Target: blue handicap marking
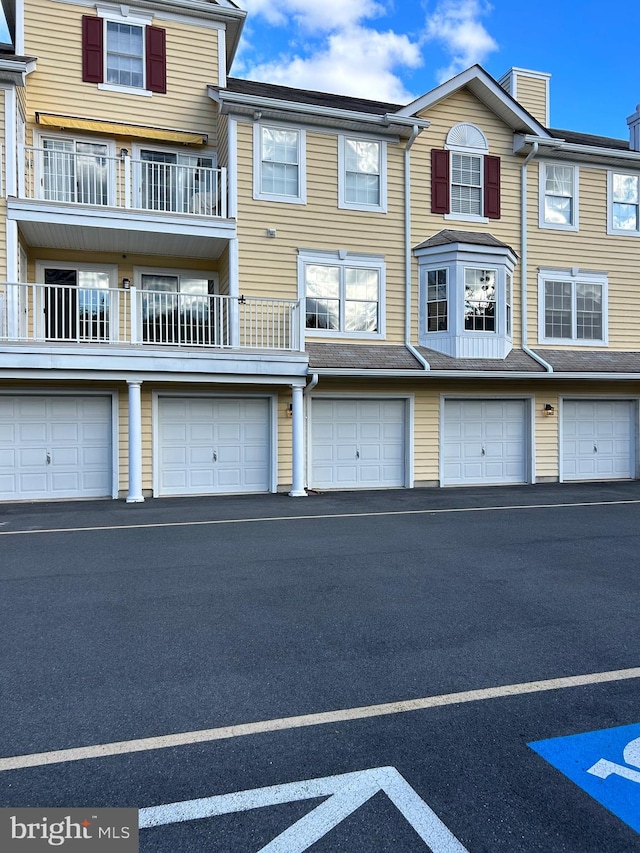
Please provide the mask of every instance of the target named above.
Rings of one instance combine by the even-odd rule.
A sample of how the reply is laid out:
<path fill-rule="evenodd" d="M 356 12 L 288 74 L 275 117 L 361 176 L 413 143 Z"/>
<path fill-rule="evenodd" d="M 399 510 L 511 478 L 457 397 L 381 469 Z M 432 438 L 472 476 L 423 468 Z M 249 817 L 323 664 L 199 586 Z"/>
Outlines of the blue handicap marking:
<path fill-rule="evenodd" d="M 527 745 L 637 832 L 640 833 L 640 723 L 529 743 Z"/>

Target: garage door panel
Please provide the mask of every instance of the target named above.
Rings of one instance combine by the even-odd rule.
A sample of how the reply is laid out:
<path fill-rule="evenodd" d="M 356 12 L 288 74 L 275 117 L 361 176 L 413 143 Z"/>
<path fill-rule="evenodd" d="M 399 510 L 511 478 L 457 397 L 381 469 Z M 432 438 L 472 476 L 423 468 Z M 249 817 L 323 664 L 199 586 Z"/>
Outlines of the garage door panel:
<path fill-rule="evenodd" d="M 17 440 L 18 444 L 36 443 L 39 445 L 43 445 L 47 443 L 47 425 L 44 420 L 38 423 L 23 422 L 19 422 L 17 426 Z"/>
<path fill-rule="evenodd" d="M 634 405 L 631 401 L 599 400 L 564 400 L 562 411 L 562 468 L 564 480 L 583 480 L 628 479 L 635 477 L 635 450 Z"/>
<path fill-rule="evenodd" d="M 442 448 L 443 464 L 442 478 L 444 485 L 457 485 L 519 483 L 526 482 L 527 431 L 525 418 L 527 407 L 525 400 L 444 400 L 444 423 Z"/>
<path fill-rule="evenodd" d="M 268 399 L 218 398 L 184 398 L 177 406 L 174 398 L 160 396 L 158 400 L 159 442 L 157 457 L 159 469 L 158 480 L 158 492 L 166 495 L 209 494 L 254 491 L 268 491 L 270 484 L 270 405 Z"/>
<path fill-rule="evenodd" d="M 311 403 L 311 486 L 317 488 L 402 487 L 405 482 L 405 401 L 396 399 L 326 400 L 316 398 Z"/>

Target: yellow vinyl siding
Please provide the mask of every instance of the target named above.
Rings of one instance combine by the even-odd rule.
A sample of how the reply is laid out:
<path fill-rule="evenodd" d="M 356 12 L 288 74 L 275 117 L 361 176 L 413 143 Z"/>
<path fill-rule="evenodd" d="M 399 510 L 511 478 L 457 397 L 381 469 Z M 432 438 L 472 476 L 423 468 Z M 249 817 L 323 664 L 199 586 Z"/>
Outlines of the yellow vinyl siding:
<path fill-rule="evenodd" d="M 638 350 L 637 317 L 638 302 L 636 297 L 638 264 L 632 259 L 639 257 L 640 245 L 637 238 L 607 234 L 607 169 L 579 166 L 579 228 L 577 232 L 539 227 L 539 178 L 540 164 L 532 162 L 529 166 L 528 194 L 529 200 L 527 214 L 529 219 L 528 240 L 529 262 L 528 317 L 530 346 L 538 343 L 538 269 L 580 270 L 602 273 L 608 277 L 608 350 Z M 565 347 L 573 349 L 597 349 L 593 347 L 568 343 Z"/>
<path fill-rule="evenodd" d="M 338 134 L 318 133 L 308 129 L 306 133 L 307 183 L 307 204 L 293 204 L 253 199 L 252 125 L 242 122 L 238 124 L 239 150 L 238 181 L 239 209 L 238 217 L 240 289 L 245 294 L 293 299 L 298 295 L 297 263 L 299 249 L 330 251 L 342 249 L 355 254 L 369 254 L 383 258 L 386 266 L 386 341 L 398 343 L 404 340 L 404 241 L 402 192 L 403 160 L 402 147 L 394 144 L 387 145 L 388 193 L 388 214 L 338 209 Z M 267 228 L 276 228 L 276 239 L 267 237 Z"/>
<path fill-rule="evenodd" d="M 547 110 L 547 80 L 517 73 L 517 88 L 516 101 L 522 106 L 536 119 L 544 126 L 546 126 L 547 120 L 546 116 Z"/>
<path fill-rule="evenodd" d="M 166 29 L 167 59 L 167 93 L 149 96 L 97 89 L 98 85 L 82 82 L 82 65 L 81 16 L 91 13 L 91 9 L 42 0 L 34 0 L 26 6 L 25 33 L 25 52 L 38 58 L 37 70 L 29 76 L 27 93 L 28 121 L 34 123 L 36 111 L 43 111 L 111 121 L 130 122 L 209 134 L 209 144 L 215 148 L 215 111 L 213 103 L 207 94 L 207 85 L 218 83 L 218 30 L 155 19 L 153 24 Z M 52 38 L 50 34 L 64 32 L 64 38 Z"/>
<path fill-rule="evenodd" d="M 411 151 L 412 246 L 416 246 L 444 229 L 489 233 L 512 248 L 516 255 L 520 257 L 520 159 L 513 156 L 513 132 L 493 113 L 467 90 L 463 89 L 420 115 L 431 122 L 431 126 L 419 136 Z M 484 222 L 470 222 L 431 213 L 431 150 L 444 148 L 448 131 L 459 122 L 468 122 L 477 126 L 487 138 L 490 155 L 501 157 L 501 218 Z M 520 320 L 520 266 L 518 261 L 514 273 L 513 282 L 514 300 L 512 308 L 514 346 L 520 346 L 521 325 Z M 413 259 L 413 296 L 412 315 L 413 319 L 412 340 L 418 340 L 418 264 Z"/>

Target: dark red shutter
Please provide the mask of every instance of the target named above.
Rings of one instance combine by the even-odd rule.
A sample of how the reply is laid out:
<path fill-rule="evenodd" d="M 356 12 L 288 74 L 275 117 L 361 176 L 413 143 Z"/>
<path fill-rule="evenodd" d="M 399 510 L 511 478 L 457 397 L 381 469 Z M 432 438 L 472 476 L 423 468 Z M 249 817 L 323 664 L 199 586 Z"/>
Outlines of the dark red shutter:
<path fill-rule="evenodd" d="M 487 218 L 494 219 L 499 219 L 501 216 L 500 181 L 500 158 L 486 155 L 484 159 L 484 214 Z"/>
<path fill-rule="evenodd" d="M 93 16 L 82 16 L 82 78 L 84 82 L 99 83 L 103 82 L 103 70 L 104 66 L 103 57 L 103 19 Z"/>
<path fill-rule="evenodd" d="M 445 214 L 450 212 L 450 181 L 449 152 L 445 150 L 432 149 L 431 156 L 431 212 Z"/>
<path fill-rule="evenodd" d="M 146 26 L 146 87 L 149 91 L 161 93 L 166 93 L 166 31 L 162 28 Z"/>

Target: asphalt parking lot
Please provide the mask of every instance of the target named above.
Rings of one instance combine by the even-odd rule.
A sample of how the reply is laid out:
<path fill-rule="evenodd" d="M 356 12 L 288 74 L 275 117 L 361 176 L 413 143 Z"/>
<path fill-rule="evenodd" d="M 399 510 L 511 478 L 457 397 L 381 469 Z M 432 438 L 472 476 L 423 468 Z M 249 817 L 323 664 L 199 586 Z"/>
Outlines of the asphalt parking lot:
<path fill-rule="evenodd" d="M 380 851 L 600 853 L 640 852 L 640 558 L 640 482 L 618 484 L 323 494 L 295 500 L 280 495 L 156 500 L 140 505 L 102 502 L 0 505 L 0 678 L 0 804 L 13 807 L 133 807 L 141 809 L 141 851 L 376 853 Z"/>

